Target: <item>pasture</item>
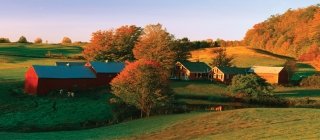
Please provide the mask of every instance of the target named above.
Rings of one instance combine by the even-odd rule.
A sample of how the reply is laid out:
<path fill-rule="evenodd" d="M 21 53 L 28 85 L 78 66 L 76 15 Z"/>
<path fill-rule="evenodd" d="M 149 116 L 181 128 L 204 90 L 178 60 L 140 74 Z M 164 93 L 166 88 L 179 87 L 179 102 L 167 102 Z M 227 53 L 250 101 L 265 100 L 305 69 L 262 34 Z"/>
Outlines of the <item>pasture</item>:
<path fill-rule="evenodd" d="M 48 58 L 45 56 L 47 52 L 63 54 L 65 56 L 69 56 L 78 55 L 82 52 L 82 48 L 78 46 L 48 45 L 21 44 L 11 43 L 9 44 L 0 44 L 0 86 L 0 130 L 13 131 L 29 131 L 36 130 L 41 131 L 46 130 L 65 129 L 76 128 L 80 129 L 87 126 L 84 125 L 92 125 L 87 121 L 96 122 L 104 120 L 112 120 L 114 117 L 112 111 L 113 107 L 107 102 L 111 95 L 106 93 L 108 92 L 104 89 L 94 91 L 86 91 L 89 93 L 77 93 L 76 97 L 74 98 L 63 96 L 58 97 L 54 96 L 44 97 L 30 96 L 23 94 L 24 76 L 26 69 L 32 65 L 54 65 L 56 61 L 78 61 L 80 60 Z"/>
<path fill-rule="evenodd" d="M 264 51 L 248 48 L 243 46 L 239 46 L 237 47 L 226 47 L 226 52 L 229 57 L 233 57 L 234 59 L 232 62 L 234 66 L 241 67 L 250 67 L 254 65 L 263 66 L 280 66 L 284 64 L 288 58 L 288 57 L 281 56 L 270 53 Z M 193 61 L 199 60 L 208 64 L 211 62 L 214 57 L 213 52 L 213 50 L 218 48 L 205 48 L 207 49 L 196 50 L 191 52 L 192 57 L 189 59 Z"/>
<path fill-rule="evenodd" d="M 253 108 L 249 109 L 241 109 L 229 111 L 200 113 L 198 112 L 184 114 L 150 117 L 151 118 L 140 119 L 109 126 L 87 130 L 75 131 L 47 132 L 39 133 L 14 133 L 0 132 L 1 138 L 8 139 L 69 139 L 67 140 L 76 139 L 236 139 L 316 139 L 320 139 L 320 134 L 317 129 L 320 127 L 320 110 L 314 109 L 292 108 L 283 109 L 277 108 Z"/>
<path fill-rule="evenodd" d="M 299 135 L 299 138 L 319 138 L 319 134 L 315 131 L 320 125 L 317 117 L 320 113 L 318 110 L 310 109 L 257 109 L 254 108 L 250 109 L 242 109 L 211 113 L 205 112 L 195 112 L 184 114 L 162 116 L 158 116 L 130 121 L 114 125 L 86 130 L 63 131 L 57 132 L 39 132 L 29 133 L 7 132 L 0 132 L 1 138 L 6 139 L 106 139 L 179 139 L 183 138 L 218 139 L 232 139 L 236 137 L 241 139 L 262 138 L 272 139 L 295 138 Z M 64 96 L 49 96 L 43 97 L 23 95 L 23 86 L 24 74 L 28 67 L 32 65 L 54 65 L 56 61 L 80 61 L 66 58 L 50 58 L 46 57 L 47 52 L 70 56 L 79 55 L 83 47 L 75 46 L 51 45 L 14 44 L 0 44 L 0 124 L 0 130 L 5 131 L 16 131 L 29 132 L 33 130 L 43 131 L 54 130 L 65 130 L 80 129 L 105 125 L 107 120 L 112 121 L 116 115 L 112 112 L 116 108 L 108 103 L 108 99 L 113 98 L 106 89 L 94 90 L 76 94 L 76 97 L 72 98 Z M 238 104 L 230 102 L 225 96 L 228 91 L 226 85 L 204 81 L 178 81 L 172 80 L 171 84 L 178 102 L 193 105 L 202 105 L 211 106 L 215 104 L 227 106 L 239 106 Z M 288 58 L 242 47 L 227 48 L 227 53 L 235 57 L 234 62 L 236 66 L 243 67 L 254 65 L 263 65 L 278 66 L 283 64 Z M 275 94 L 278 96 L 291 99 L 303 99 L 309 96 L 311 100 L 320 100 L 320 89 L 310 89 L 299 87 L 276 87 Z M 192 52 L 192 59 L 199 59 L 208 63 L 211 59 L 209 54 L 212 49 L 205 49 Z M 311 66 L 298 63 L 298 74 L 310 74 L 315 71 Z M 301 135 L 299 130 L 307 131 L 308 135 Z M 286 129 L 288 124 L 293 129 Z"/>

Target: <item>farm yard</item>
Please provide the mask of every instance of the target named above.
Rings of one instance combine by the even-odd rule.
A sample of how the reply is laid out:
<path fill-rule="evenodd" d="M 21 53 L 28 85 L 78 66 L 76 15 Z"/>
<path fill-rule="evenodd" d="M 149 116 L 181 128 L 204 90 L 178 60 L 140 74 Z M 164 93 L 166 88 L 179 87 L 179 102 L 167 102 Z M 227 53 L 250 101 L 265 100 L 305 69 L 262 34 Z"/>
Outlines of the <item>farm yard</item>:
<path fill-rule="evenodd" d="M 297 136 L 296 130 L 305 130 L 310 135 L 300 135 L 300 138 L 319 138 L 319 133 L 306 130 L 315 130 L 319 125 L 316 117 L 319 113 L 318 110 L 312 109 L 288 108 L 290 109 L 278 108 L 253 108 L 245 109 L 249 105 L 241 103 L 234 103 L 227 98 L 226 94 L 228 90 L 226 85 L 207 81 L 188 81 L 172 80 L 170 85 L 173 89 L 178 103 L 190 106 L 203 106 L 199 109 L 194 109 L 191 113 L 163 116 L 159 116 L 123 122 L 119 124 L 107 126 L 106 120 L 114 121 L 116 114 L 114 112 L 115 106 L 109 104 L 108 100 L 114 96 L 106 89 L 91 90 L 80 92 L 73 99 L 65 95 L 57 96 L 29 96 L 23 93 L 23 84 L 25 72 L 30 65 L 38 64 L 45 65 L 54 65 L 56 61 L 80 61 L 73 59 L 69 56 L 80 55 L 82 48 L 74 46 L 46 45 L 35 46 L 27 45 L 23 49 L 31 49 L 25 51 L 25 53 L 14 54 L 22 46 L 15 44 L 2 44 L 0 48 L 1 60 L 1 69 L 0 74 L 1 78 L 0 121 L 0 130 L 9 132 L 0 132 L 3 139 L 19 139 L 23 138 L 38 139 L 80 139 L 89 139 L 93 137 L 97 139 L 154 139 L 161 138 L 165 139 L 194 138 L 212 139 L 224 137 L 226 140 L 236 136 L 243 139 L 258 138 L 285 138 Z M 303 100 L 307 98 L 310 100 L 320 101 L 320 89 L 314 88 L 315 89 L 300 87 L 289 87 L 277 86 L 274 94 L 279 97 Z M 236 51 L 233 52 L 235 59 L 244 56 L 247 50 L 249 55 L 258 56 L 276 59 L 275 64 L 270 64 L 274 61 L 263 62 L 264 64 L 277 65 L 285 62 L 285 58 L 281 58 L 262 53 L 249 49 L 238 47 L 242 51 L 237 55 Z M 314 73 L 315 71 L 311 66 L 299 63 L 297 71 L 299 75 Z M 204 110 L 209 107 L 214 105 L 221 105 L 225 106 L 226 111 L 220 112 L 208 112 Z M 59 53 L 70 57 L 58 58 L 50 58 L 45 56 L 49 50 L 54 53 Z M 247 59 L 236 62 L 238 66 L 245 66 L 257 64 L 257 62 L 251 62 Z M 93 128 L 95 129 L 55 132 L 32 132 L 35 131 L 74 130 L 75 128 L 80 129 Z M 278 131 L 287 135 L 275 135 Z M 192 131 L 195 133 L 184 134 L 185 131 Z M 286 129 L 286 125 L 292 126 L 292 129 Z M 247 135 L 248 132 L 252 132 L 254 128 L 254 133 Z M 39 48 L 44 49 L 38 53 Z M 31 132 L 33 133 L 19 133 L 21 132 Z M 310 114 L 308 115 L 298 115 L 300 114 Z"/>

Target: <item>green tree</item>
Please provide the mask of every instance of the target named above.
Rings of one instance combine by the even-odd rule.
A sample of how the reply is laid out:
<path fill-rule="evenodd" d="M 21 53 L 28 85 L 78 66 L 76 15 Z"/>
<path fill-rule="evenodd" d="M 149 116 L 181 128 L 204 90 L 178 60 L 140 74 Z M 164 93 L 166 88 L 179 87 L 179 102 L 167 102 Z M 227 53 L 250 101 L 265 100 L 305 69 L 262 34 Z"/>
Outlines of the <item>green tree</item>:
<path fill-rule="evenodd" d="M 141 110 L 141 118 L 145 113 L 145 116 L 149 117 L 152 110 L 158 107 L 164 106 L 168 104 L 170 100 L 172 94 L 169 84 L 169 82 L 166 76 L 160 68 L 160 66 L 157 62 L 144 60 L 138 60 L 138 61 L 128 64 L 125 68 L 117 77 L 112 80 L 111 85 L 112 93 L 114 94 L 128 104 L 135 106 Z"/>
<path fill-rule="evenodd" d="M 84 57 L 88 60 L 93 60 L 102 61 L 106 60 L 115 61 L 119 61 L 134 60 L 134 56 L 132 50 L 134 47 L 141 33 L 141 28 L 134 25 L 128 26 L 127 24 L 126 26 L 122 26 L 114 30 L 98 31 L 92 34 L 92 37 L 90 43 L 86 45 L 84 50 L 83 53 Z"/>
<path fill-rule="evenodd" d="M 191 49 L 192 44 L 189 40 L 188 38 L 181 38 L 183 39 L 178 39 L 174 41 L 172 50 L 176 53 L 176 61 L 183 61 L 188 60 L 191 56 L 190 51 L 190 47 Z"/>
<path fill-rule="evenodd" d="M 142 59 L 155 61 L 161 64 L 166 72 L 169 73 L 169 72 L 174 65 L 176 58 L 176 54 L 173 49 L 174 41 L 174 37 L 165 30 L 160 23 L 155 25 L 147 25 L 143 30 L 143 32 L 133 50 L 134 55 L 136 59 Z"/>
<path fill-rule="evenodd" d="M 20 43 L 28 43 L 27 39 L 25 38 L 27 37 L 21 36 L 17 42 Z"/>
<path fill-rule="evenodd" d="M 231 85 L 230 84 L 229 88 L 232 92 L 238 94 L 236 93 L 244 94 L 251 97 L 256 97 L 262 95 L 269 95 L 272 93 L 273 87 L 263 79 L 253 74 L 250 74 L 246 75 L 237 75 L 233 77 Z"/>
<path fill-rule="evenodd" d="M 71 44 L 72 42 L 70 38 L 68 37 L 63 37 L 62 41 L 60 42 L 63 44 Z"/>
<path fill-rule="evenodd" d="M 0 43 L 10 43 L 10 40 L 7 38 L 0 38 Z"/>
<path fill-rule="evenodd" d="M 213 53 L 215 56 L 210 64 L 212 67 L 217 66 L 230 66 L 232 65 L 231 61 L 233 60 L 233 57 L 228 57 L 226 53 L 226 50 L 223 48 L 216 48 L 218 49 L 214 49 L 213 52 Z"/>

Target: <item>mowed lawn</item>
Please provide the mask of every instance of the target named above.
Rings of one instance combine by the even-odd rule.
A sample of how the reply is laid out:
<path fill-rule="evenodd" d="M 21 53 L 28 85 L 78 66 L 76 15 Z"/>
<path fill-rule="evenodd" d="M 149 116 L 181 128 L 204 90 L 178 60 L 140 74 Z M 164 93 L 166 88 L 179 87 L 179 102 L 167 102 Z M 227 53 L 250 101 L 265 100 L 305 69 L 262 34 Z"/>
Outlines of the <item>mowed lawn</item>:
<path fill-rule="evenodd" d="M 122 123 L 116 125 L 93 129 L 88 130 L 74 131 L 48 132 L 40 133 L 12 133 L 0 132 L 1 138 L 6 139 L 66 139 L 70 140 L 75 139 L 79 140 L 82 139 L 150 139 L 223 139 L 297 139 L 320 139 L 320 134 L 319 130 L 320 124 L 320 110 L 315 109 L 293 108 L 252 108 L 248 109 L 241 109 L 229 111 L 218 112 L 196 113 L 183 114 L 162 116 L 152 117 L 144 119 L 140 119 Z"/>
<path fill-rule="evenodd" d="M 226 47 L 226 51 L 227 55 L 231 57 L 231 55 L 234 59 L 232 62 L 234 66 L 241 67 L 250 67 L 255 65 L 264 66 L 282 66 L 286 61 L 286 59 L 291 59 L 286 57 L 277 55 L 263 51 L 249 48 L 244 46 L 240 46 L 236 47 Z M 193 61 L 200 60 L 198 61 L 206 62 L 207 64 L 211 63 L 214 56 L 212 52 L 218 48 L 204 48 L 206 49 L 196 50 L 191 52 L 192 56 L 190 60 Z"/>

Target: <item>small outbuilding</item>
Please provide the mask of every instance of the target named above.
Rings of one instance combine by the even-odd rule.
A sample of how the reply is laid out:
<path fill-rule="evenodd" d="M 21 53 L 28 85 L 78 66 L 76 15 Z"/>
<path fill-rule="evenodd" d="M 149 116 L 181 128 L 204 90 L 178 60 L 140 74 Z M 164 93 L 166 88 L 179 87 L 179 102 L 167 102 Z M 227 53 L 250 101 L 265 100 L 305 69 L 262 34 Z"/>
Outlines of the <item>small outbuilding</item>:
<path fill-rule="evenodd" d="M 208 74 L 211 70 L 211 67 L 206 64 L 207 63 L 201 62 L 196 62 L 184 61 L 180 61 L 182 62 L 177 62 L 175 65 L 175 67 L 171 75 L 172 80 L 173 79 L 188 80 L 207 80 L 208 78 Z"/>
<path fill-rule="evenodd" d="M 289 75 L 287 70 L 283 67 L 277 67 L 259 66 L 254 66 L 250 68 L 248 72 L 251 73 L 253 73 L 266 80 L 266 82 L 270 83 L 271 84 L 284 84 L 288 83 L 289 79 Z"/>

